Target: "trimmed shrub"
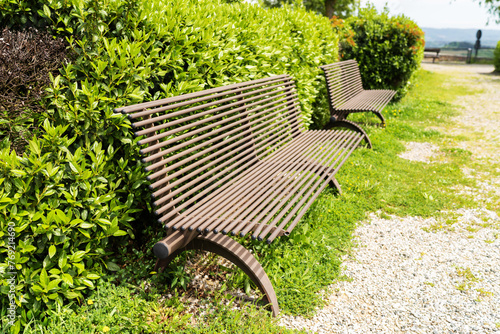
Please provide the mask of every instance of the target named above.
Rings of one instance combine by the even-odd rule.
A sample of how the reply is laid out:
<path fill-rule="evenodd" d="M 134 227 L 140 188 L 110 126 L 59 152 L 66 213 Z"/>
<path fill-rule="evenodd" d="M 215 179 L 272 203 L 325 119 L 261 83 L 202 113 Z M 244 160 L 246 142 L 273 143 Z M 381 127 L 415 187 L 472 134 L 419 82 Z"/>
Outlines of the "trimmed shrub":
<path fill-rule="evenodd" d="M 494 62 L 495 71 L 500 73 L 500 41 L 498 41 L 497 45 L 494 51 L 493 64 Z"/>
<path fill-rule="evenodd" d="M 42 319 L 50 314 L 50 310 L 71 300 L 81 302 L 88 290 L 93 288 L 92 281 L 110 269 L 115 269 L 113 249 L 126 246 L 130 238 L 141 233 L 146 225 L 155 225 L 153 238 L 157 239 L 163 229 L 150 214 L 148 187 L 143 186 L 144 174 L 128 121 L 124 116 L 114 114 L 113 109 L 120 106 L 197 91 L 211 87 L 286 73 L 297 79 L 299 98 L 303 104 L 302 116 L 307 126 L 312 126 L 313 106 L 316 120 L 324 119 L 328 113 L 325 96 L 323 75 L 317 66 L 336 61 L 338 40 L 327 19 L 299 9 L 293 11 L 289 8 L 267 10 L 245 3 L 225 3 L 217 0 L 139 1 L 70 0 L 66 1 L 43 0 L 37 1 L 2 2 L 3 10 L 0 24 L 16 26 L 31 25 L 46 26 L 53 35 L 66 38 L 74 58 L 60 70 L 60 75 L 53 77 L 44 98 L 45 118 L 42 137 L 32 139 L 23 156 L 19 157 L 5 149 L 0 154 L 0 228 L 2 235 L 10 233 L 9 228 L 14 223 L 16 253 L 8 253 L 6 241 L 0 241 L 0 269 L 14 268 L 17 273 L 16 301 L 19 327 L 34 317 Z M 3 278 L 0 289 L 1 315 L 5 316 L 9 303 L 9 283 Z M 139 211 L 144 219 L 135 221 Z"/>
<path fill-rule="evenodd" d="M 100 143 L 95 143 L 91 146 L 78 148 L 72 153 L 69 149 L 75 139 L 63 135 L 67 127 L 53 127 L 45 120 L 43 127 L 45 134 L 39 140 L 36 136 L 29 142 L 28 155 L 18 156 L 7 147 L 0 151 L 0 226 L 2 261 L 1 270 L 10 273 L 16 273 L 15 293 L 10 292 L 10 284 L 3 279 L 1 289 L 2 308 L 9 306 L 7 296 L 14 295 L 21 319 L 17 322 L 25 323 L 34 317 L 38 317 L 57 304 L 62 305 L 64 300 L 82 300 L 84 290 L 94 287 L 93 280 L 99 278 L 103 267 L 116 270 L 117 266 L 108 260 L 110 238 L 126 235 L 125 228 L 130 232 L 131 214 L 139 209 L 130 209 L 134 194 L 129 194 L 126 203 L 120 201 L 121 184 L 124 179 L 123 171 L 124 161 L 120 160 L 118 166 L 107 163 L 114 158 L 112 146 L 104 151 Z M 6 319 L 3 309 L 2 320 Z"/>
<path fill-rule="evenodd" d="M 395 97 L 396 101 L 405 95 L 410 84 L 412 76 L 419 67 L 422 60 L 425 42 L 422 30 L 411 20 L 403 15 L 390 17 L 387 10 L 379 14 L 372 5 L 361 9 L 357 17 L 348 18 L 345 22 L 353 33 L 352 37 L 353 41 L 345 40 L 341 45 L 340 56 L 342 60 L 354 59 L 359 63 L 364 89 L 390 89 L 398 91 Z M 344 36 L 351 36 L 348 29 Z M 339 24 L 334 21 L 334 26 Z"/>

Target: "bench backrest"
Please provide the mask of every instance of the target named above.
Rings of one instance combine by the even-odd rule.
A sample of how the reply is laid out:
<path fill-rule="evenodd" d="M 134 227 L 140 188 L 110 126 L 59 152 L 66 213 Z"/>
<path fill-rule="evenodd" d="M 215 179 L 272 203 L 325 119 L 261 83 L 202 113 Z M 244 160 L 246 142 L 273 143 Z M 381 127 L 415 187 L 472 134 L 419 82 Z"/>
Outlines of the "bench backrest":
<path fill-rule="evenodd" d="M 239 174 L 301 133 L 299 104 L 294 81 L 287 74 L 253 81 L 245 82 L 116 109 L 115 112 L 127 113 L 134 122 L 132 126 L 137 129 L 136 136 L 145 136 L 137 144 L 148 146 L 140 151 L 145 157 L 142 161 L 150 164 L 145 170 L 154 172 L 147 177 L 152 181 L 150 188 L 154 190 L 153 195 L 156 212 L 160 217 L 159 221 L 165 222 L 187 209 L 208 194 Z"/>
<path fill-rule="evenodd" d="M 355 60 L 348 60 L 326 65 L 321 67 L 325 73 L 326 81 L 329 92 L 330 106 L 336 109 L 342 106 L 346 102 L 363 91 L 362 83 L 358 65 Z"/>

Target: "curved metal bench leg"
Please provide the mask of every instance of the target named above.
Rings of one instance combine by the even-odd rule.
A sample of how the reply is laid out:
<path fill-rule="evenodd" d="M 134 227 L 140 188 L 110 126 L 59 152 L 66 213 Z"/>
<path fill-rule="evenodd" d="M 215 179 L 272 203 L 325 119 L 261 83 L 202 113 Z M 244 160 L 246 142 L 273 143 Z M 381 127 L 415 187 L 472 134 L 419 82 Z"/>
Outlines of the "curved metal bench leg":
<path fill-rule="evenodd" d="M 167 267 L 169 264 L 177 255 L 186 250 L 202 250 L 211 252 L 223 257 L 230 261 L 245 272 L 266 297 L 274 316 L 279 315 L 279 308 L 276 295 L 273 287 L 267 275 L 261 265 L 249 251 L 240 244 L 229 237 L 221 234 L 216 234 L 210 233 L 208 236 L 200 235 L 194 239 L 183 248 L 177 250 L 163 260 L 158 260 L 155 269 L 156 270 Z"/>
<path fill-rule="evenodd" d="M 364 140 L 369 148 L 373 148 L 370 140 L 367 134 L 366 133 L 360 126 L 353 122 L 352 122 L 345 119 L 341 120 L 338 120 L 332 121 L 324 128 L 327 129 L 335 127 L 344 127 L 349 129 L 360 133 L 364 135 Z"/>
<path fill-rule="evenodd" d="M 342 192 L 341 187 L 337 180 L 333 177 L 330 181 L 329 183 L 330 187 L 336 188 L 339 194 L 342 195 Z"/>
<path fill-rule="evenodd" d="M 385 127 L 386 123 L 385 124 L 385 119 L 381 113 L 382 112 L 373 111 L 374 114 L 380 119 L 382 123 L 381 124 L 382 127 Z"/>

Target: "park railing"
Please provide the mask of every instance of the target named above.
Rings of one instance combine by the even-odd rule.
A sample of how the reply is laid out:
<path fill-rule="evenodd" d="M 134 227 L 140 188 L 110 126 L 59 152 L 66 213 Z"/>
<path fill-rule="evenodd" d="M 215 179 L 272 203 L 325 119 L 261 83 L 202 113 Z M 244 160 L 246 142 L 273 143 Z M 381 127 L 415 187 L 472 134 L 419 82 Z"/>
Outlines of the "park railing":
<path fill-rule="evenodd" d="M 472 48 L 441 48 L 439 54 L 439 61 L 463 61 L 467 63 L 486 61 L 492 60 L 493 58 L 494 47 L 482 47 L 476 51 L 476 50 Z"/>

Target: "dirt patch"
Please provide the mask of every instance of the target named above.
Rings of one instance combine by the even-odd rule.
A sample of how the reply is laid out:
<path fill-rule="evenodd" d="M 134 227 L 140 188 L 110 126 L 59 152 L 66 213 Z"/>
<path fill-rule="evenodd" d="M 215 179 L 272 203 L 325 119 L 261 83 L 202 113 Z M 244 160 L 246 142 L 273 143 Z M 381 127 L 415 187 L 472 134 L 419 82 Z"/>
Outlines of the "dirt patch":
<path fill-rule="evenodd" d="M 435 157 L 439 147 L 435 145 L 428 143 L 409 142 L 405 145 L 407 150 L 399 155 L 399 157 L 407 160 L 414 161 L 429 163 L 431 162 L 431 158 Z"/>

